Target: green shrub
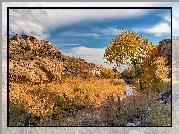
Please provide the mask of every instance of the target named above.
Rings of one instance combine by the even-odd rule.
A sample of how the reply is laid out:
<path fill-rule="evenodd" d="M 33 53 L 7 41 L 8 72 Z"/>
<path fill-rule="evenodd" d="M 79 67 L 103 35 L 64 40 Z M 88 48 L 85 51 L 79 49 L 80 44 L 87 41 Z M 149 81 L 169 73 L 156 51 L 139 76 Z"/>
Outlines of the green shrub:
<path fill-rule="evenodd" d="M 153 79 L 151 84 L 153 92 L 154 91 L 160 92 L 160 90 L 161 90 L 163 86 L 163 82 L 161 78 L 157 77 L 153 77 L 155 78 Z"/>
<path fill-rule="evenodd" d="M 12 126 L 25 126 L 28 122 L 28 117 L 26 112 L 18 107 L 18 106 L 13 105 L 12 107 L 12 104 L 10 108 L 9 121 L 9 125 Z"/>

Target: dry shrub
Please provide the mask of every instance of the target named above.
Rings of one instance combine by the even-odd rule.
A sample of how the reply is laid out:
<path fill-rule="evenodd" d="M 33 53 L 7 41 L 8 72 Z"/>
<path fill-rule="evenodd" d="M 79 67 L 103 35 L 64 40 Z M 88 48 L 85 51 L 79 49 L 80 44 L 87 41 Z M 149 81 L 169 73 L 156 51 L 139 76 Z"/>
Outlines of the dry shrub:
<path fill-rule="evenodd" d="M 154 63 L 158 64 L 157 65 L 157 70 L 155 71 L 155 75 L 162 79 L 164 79 L 168 77 L 169 73 L 169 68 L 170 67 L 166 66 L 167 60 L 163 57 L 159 57 Z"/>
<path fill-rule="evenodd" d="M 90 81 L 76 78 L 77 79 L 71 79 L 69 78 L 62 83 L 58 84 L 46 83 L 47 84 L 34 85 L 22 84 L 10 83 L 10 92 L 9 96 L 10 102 L 22 109 L 24 109 L 27 113 L 27 115 L 32 115 L 33 117 L 37 117 L 41 119 L 41 123 L 34 123 L 37 125 L 44 125 L 42 122 L 47 122 L 46 118 L 50 118 L 54 120 L 64 120 L 63 122 L 65 122 L 67 117 L 70 117 L 76 115 L 78 110 L 96 108 L 94 107 L 99 107 L 106 99 L 108 95 L 109 94 L 113 94 L 117 100 L 117 95 L 123 95 L 125 90 L 123 85 L 119 85 L 115 86 L 110 84 L 108 79 L 99 79 L 95 78 L 91 80 Z M 61 121 L 60 125 L 64 125 Z"/>
<path fill-rule="evenodd" d="M 90 80 L 85 80 L 77 78 L 75 79 L 70 79 L 59 84 L 54 84 L 50 83 L 38 85 L 34 85 L 10 83 L 10 125 L 19 126 L 125 126 L 129 122 L 133 122 L 137 126 L 169 126 L 171 122 L 170 121 L 171 110 L 169 105 L 164 105 L 156 102 L 156 98 L 158 94 L 154 92 L 150 94 L 139 93 L 135 96 L 128 96 L 122 99 L 125 91 L 125 86 L 123 80 L 113 79 L 100 79 L 94 78 Z M 150 112 L 148 109 L 148 105 L 152 105 L 152 109 Z M 167 84 L 170 80 L 165 80 Z"/>
<path fill-rule="evenodd" d="M 100 77 L 103 79 L 113 79 L 115 76 L 115 74 L 113 70 L 111 69 L 104 69 L 100 71 Z"/>

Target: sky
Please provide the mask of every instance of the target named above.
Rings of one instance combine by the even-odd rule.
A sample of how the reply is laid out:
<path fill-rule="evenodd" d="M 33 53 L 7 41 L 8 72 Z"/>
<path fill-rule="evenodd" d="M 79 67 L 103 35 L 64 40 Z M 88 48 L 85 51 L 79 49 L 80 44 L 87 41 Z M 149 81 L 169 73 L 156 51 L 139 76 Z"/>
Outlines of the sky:
<path fill-rule="evenodd" d="M 171 10 L 167 9 L 11 9 L 9 13 L 9 31 L 11 36 L 17 33 L 20 34 L 26 34 L 31 35 L 37 38 L 37 39 L 48 40 L 57 48 L 61 51 L 68 55 L 83 58 L 88 62 L 92 62 L 96 64 L 102 64 L 105 68 L 110 68 L 114 66 L 106 63 L 104 63 L 103 56 L 106 48 L 109 44 L 109 42 L 119 34 L 119 29 L 124 28 L 128 30 L 133 30 L 140 34 L 144 34 L 143 38 L 149 39 L 149 43 L 151 42 L 157 44 L 163 39 L 171 39 Z M 173 8 L 172 13 L 172 32 L 173 36 L 179 35 L 179 19 L 177 3 L 179 7 L 179 3 L 154 2 L 150 3 L 144 2 L 127 3 L 123 2 L 115 3 L 116 2 L 110 3 L 104 3 L 99 6 L 114 7 L 124 7 L 141 7 L 145 6 L 150 7 L 160 7 L 165 6 Z M 3 16 L 2 23 L 2 34 L 5 34 L 7 30 L 7 21 L 6 17 L 7 11 L 6 6 L 31 6 L 35 7 L 46 6 L 50 7 L 61 6 L 70 6 L 66 3 L 44 3 L 40 2 L 34 3 L 18 3 L 8 2 L 6 3 L 2 3 L 3 8 L 2 9 Z M 85 4 L 87 3 L 81 3 L 80 6 L 94 6 L 100 5 L 95 3 Z M 73 3 L 74 6 L 78 4 Z M 123 71 L 124 67 L 120 70 Z"/>

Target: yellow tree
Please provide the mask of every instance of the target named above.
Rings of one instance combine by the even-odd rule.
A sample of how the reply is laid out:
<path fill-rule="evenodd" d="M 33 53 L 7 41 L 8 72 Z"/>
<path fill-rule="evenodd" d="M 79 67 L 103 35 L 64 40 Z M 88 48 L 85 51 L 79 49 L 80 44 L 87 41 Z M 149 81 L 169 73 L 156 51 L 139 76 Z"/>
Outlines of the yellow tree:
<path fill-rule="evenodd" d="M 155 72 L 157 68 L 157 66 L 154 61 L 155 61 L 158 56 L 158 50 L 157 45 L 156 45 L 152 43 L 148 44 L 148 39 L 144 39 L 143 40 L 142 35 L 138 35 L 135 31 L 126 30 L 124 29 L 120 29 L 120 34 L 111 41 L 107 47 L 104 56 L 105 58 L 109 64 L 114 63 L 119 67 L 123 66 L 121 65 L 125 65 L 132 66 L 134 69 L 134 78 L 138 83 L 138 87 L 136 84 L 136 88 L 142 90 L 147 89 L 152 87 L 151 83 L 156 77 Z"/>

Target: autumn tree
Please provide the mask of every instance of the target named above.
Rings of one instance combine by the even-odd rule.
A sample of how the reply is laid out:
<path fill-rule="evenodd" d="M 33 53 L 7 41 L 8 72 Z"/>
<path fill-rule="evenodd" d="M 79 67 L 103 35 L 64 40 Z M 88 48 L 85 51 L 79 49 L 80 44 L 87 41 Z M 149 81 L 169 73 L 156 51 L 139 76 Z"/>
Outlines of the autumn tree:
<path fill-rule="evenodd" d="M 143 36 L 142 35 L 138 35 L 136 32 L 128 30 L 122 29 L 120 29 L 120 34 L 111 41 L 107 47 L 105 51 L 104 57 L 107 61 L 107 63 L 112 64 L 110 63 L 115 63 L 117 67 L 122 67 L 120 66 L 125 65 L 132 66 L 134 69 L 134 73 L 133 75 L 136 82 L 135 86 L 137 90 L 152 89 L 153 85 L 151 84 L 155 84 L 156 79 L 160 81 L 161 82 L 160 78 L 156 76 L 155 72 L 157 69 L 156 60 L 158 57 L 158 50 L 157 45 L 156 45 L 152 43 L 148 44 L 148 39 L 144 39 L 142 38 Z"/>

